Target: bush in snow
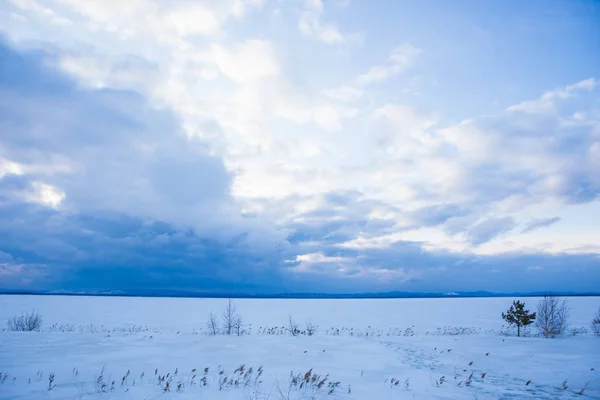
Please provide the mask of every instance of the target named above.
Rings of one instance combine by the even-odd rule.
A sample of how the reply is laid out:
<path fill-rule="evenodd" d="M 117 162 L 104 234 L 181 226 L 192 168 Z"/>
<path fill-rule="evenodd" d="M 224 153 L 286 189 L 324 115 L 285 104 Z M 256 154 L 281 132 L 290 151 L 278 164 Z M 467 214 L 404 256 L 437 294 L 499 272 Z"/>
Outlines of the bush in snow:
<path fill-rule="evenodd" d="M 292 316 L 290 315 L 289 314 L 288 321 L 288 329 L 289 333 L 293 336 L 296 336 L 301 333 L 300 332 L 298 325 L 294 320 Z"/>
<path fill-rule="evenodd" d="M 529 313 L 529 311 L 524 308 L 525 304 L 518 301 L 513 301 L 513 303 L 507 311 L 506 313 L 502 313 L 502 318 L 507 321 L 508 325 L 513 325 L 517 327 L 517 333 L 519 337 L 521 332 L 521 327 L 524 327 L 533 323 L 536 317 L 536 313 Z"/>
<path fill-rule="evenodd" d="M 209 316 L 209 320 L 207 322 L 207 329 L 209 334 L 212 335 L 217 335 L 219 332 L 219 324 L 217 316 L 215 314 L 211 312 Z"/>
<path fill-rule="evenodd" d="M 596 336 L 600 336 L 600 308 L 599 308 L 594 319 L 592 320 L 591 327 L 592 331 Z"/>
<path fill-rule="evenodd" d="M 584 334 L 587 334 L 588 331 L 587 328 L 583 327 L 578 327 L 580 328 L 574 327 L 569 330 L 570 335 L 573 336 Z"/>
<path fill-rule="evenodd" d="M 232 335 L 234 334 L 241 335 L 242 331 L 242 319 L 241 315 L 237 311 L 237 307 L 232 303 L 234 302 L 229 298 L 228 304 L 223 314 L 223 333 L 227 335 Z"/>
<path fill-rule="evenodd" d="M 317 327 L 311 320 L 310 320 L 306 322 L 305 331 L 305 333 L 309 336 L 311 336 L 315 334 Z"/>
<path fill-rule="evenodd" d="M 566 299 L 562 299 L 562 303 L 556 296 L 550 295 L 545 295 L 538 305 L 537 318 L 535 324 L 540 334 L 545 337 L 553 338 L 561 334 L 566 330 L 569 314 L 569 310 Z"/>
<path fill-rule="evenodd" d="M 41 328 L 42 322 L 42 318 L 39 314 L 34 311 L 30 313 L 26 313 L 19 316 L 15 316 L 8 320 L 8 329 L 12 331 L 37 331 Z"/>

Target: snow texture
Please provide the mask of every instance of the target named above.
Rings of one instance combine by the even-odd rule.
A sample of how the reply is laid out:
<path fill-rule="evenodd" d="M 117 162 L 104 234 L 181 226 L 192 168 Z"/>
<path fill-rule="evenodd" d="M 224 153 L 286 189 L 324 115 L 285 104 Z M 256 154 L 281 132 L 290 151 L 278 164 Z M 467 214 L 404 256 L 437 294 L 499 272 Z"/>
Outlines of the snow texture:
<path fill-rule="evenodd" d="M 554 339 L 537 338 L 533 329 L 529 329 L 529 336 L 518 338 L 503 323 L 500 314 L 510 306 L 513 298 L 358 300 L 233 300 L 246 326 L 243 336 L 207 336 L 206 322 L 211 311 L 220 317 L 227 299 L 129 298 L 115 297 L 24 296 L 0 295 L 0 322 L 4 328 L 9 317 L 36 309 L 44 318 L 41 332 L 0 331 L 0 399 L 312 399 L 600 399 L 600 338 L 592 335 L 589 325 L 600 303 L 600 298 L 580 297 L 568 299 L 571 315 L 567 335 Z M 315 335 L 291 336 L 286 329 L 289 315 L 293 316 L 301 331 L 309 319 L 319 326 Z M 523 298 L 527 308 L 534 311 L 539 298 Z M 572 336 L 572 328 L 586 328 L 587 332 Z"/>

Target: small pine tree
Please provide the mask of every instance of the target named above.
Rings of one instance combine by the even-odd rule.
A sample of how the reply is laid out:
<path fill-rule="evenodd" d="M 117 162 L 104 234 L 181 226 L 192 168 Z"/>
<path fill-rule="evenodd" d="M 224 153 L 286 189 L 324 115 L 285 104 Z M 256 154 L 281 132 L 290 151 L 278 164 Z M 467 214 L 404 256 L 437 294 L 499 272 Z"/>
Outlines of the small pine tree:
<path fill-rule="evenodd" d="M 509 325 L 515 325 L 517 329 L 518 336 L 520 336 L 520 327 L 525 326 L 532 324 L 536 317 L 536 313 L 534 312 L 530 314 L 529 311 L 524 308 L 525 304 L 518 301 L 513 301 L 513 303 L 507 311 L 506 313 L 502 313 L 502 318 L 506 320 Z"/>

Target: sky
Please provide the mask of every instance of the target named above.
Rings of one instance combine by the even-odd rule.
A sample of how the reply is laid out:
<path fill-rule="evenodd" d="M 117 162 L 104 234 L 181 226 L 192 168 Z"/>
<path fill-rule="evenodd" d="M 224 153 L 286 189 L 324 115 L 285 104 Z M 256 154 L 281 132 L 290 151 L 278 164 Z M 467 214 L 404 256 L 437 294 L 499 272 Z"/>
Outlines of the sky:
<path fill-rule="evenodd" d="M 349 293 L 363 292 L 546 291 L 598 291 L 600 278 L 600 3 L 591 0 L 471 1 L 329 0 L 133 0 L 125 2 L 98 0 L 7 0 L 0 2 L 0 288 L 27 290 L 180 290 L 259 293 L 306 292 Z"/>

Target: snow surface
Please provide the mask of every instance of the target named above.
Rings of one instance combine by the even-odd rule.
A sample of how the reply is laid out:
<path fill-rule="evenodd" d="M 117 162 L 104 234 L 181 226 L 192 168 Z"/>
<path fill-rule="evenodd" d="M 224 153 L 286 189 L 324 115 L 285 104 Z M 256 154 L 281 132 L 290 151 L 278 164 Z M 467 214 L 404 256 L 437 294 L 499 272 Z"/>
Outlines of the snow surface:
<path fill-rule="evenodd" d="M 0 323 L 3 328 L 10 316 L 35 309 L 44 317 L 42 332 L 0 332 L 0 399 L 312 399 L 541 399 L 600 398 L 600 338 L 591 335 L 589 324 L 600 304 L 600 297 L 569 297 L 570 327 L 587 327 L 587 333 L 553 339 L 507 336 L 500 314 L 510 306 L 511 298 L 288 300 L 235 299 L 234 303 L 244 320 L 246 334 L 242 336 L 211 336 L 206 334 L 206 322 L 210 311 L 220 315 L 228 300 L 222 299 L 26 296 L 0 295 Z M 290 388 L 290 372 L 303 375 L 312 368 L 312 372 L 328 378 L 320 389 L 310 384 Z M 285 331 L 289 314 L 293 315 L 302 330 L 309 319 L 319 326 L 315 336 L 292 336 Z M 534 311 L 539 298 L 524 298 L 527 308 Z M 50 374 L 54 374 L 52 389 L 48 391 Z M 330 383 L 340 382 L 329 395 Z M 243 372 L 233 372 L 244 364 Z M 264 372 L 257 378 L 260 365 Z"/>

